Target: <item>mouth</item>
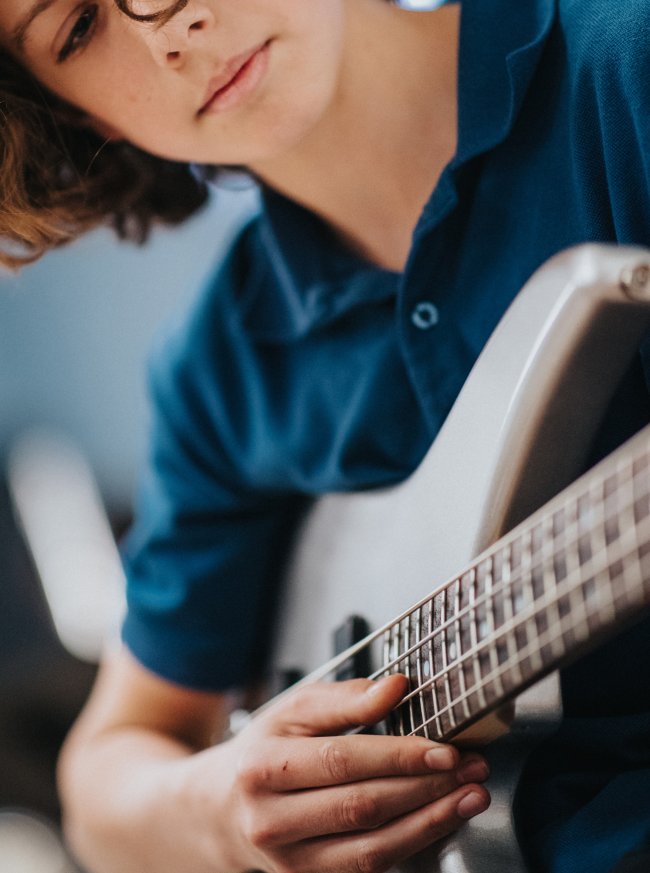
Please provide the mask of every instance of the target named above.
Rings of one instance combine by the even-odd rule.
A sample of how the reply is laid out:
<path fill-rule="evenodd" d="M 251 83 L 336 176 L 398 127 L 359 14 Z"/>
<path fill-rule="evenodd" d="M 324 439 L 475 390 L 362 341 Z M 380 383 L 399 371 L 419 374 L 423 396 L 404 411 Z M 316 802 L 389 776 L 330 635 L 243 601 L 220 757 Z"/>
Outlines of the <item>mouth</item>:
<path fill-rule="evenodd" d="M 271 41 L 270 39 L 229 60 L 218 75 L 211 79 L 208 85 L 204 99 L 198 111 L 197 116 L 224 111 L 235 107 L 256 88 L 266 71 Z"/>

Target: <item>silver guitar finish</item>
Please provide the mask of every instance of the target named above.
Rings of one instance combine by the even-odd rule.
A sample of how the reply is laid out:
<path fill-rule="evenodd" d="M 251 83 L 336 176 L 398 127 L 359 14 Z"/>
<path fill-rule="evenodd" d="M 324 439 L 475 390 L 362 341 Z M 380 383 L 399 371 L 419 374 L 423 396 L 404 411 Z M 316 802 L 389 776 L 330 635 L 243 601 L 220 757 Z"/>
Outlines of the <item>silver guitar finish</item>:
<path fill-rule="evenodd" d="M 396 487 L 351 495 L 331 495 L 319 501 L 308 515 L 288 573 L 283 620 L 276 660 L 279 667 L 312 671 L 332 657 L 330 631 L 351 613 L 362 614 L 375 628 L 384 625 L 461 570 L 466 563 L 575 478 L 582 468 L 593 436 L 609 400 L 650 324 L 650 250 L 587 245 L 557 255 L 535 274 L 515 300 L 482 353 L 437 439 L 414 474 Z M 534 744 L 556 726 L 561 715 L 558 679 L 555 673 L 517 698 L 516 717 L 510 732 L 487 749 L 493 772 L 489 785 L 493 799 L 491 809 L 468 824 L 458 835 L 404 864 L 404 869 L 425 873 L 523 873 L 527 869 L 518 848 L 512 821 L 512 800 L 523 764 Z"/>

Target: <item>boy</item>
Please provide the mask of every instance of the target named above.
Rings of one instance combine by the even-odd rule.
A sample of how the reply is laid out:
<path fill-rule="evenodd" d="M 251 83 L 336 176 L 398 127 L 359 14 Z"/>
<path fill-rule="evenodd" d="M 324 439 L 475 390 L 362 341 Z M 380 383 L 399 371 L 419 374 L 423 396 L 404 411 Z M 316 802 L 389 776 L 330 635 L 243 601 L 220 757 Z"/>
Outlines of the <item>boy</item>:
<path fill-rule="evenodd" d="M 268 712 L 233 739 L 213 747 L 228 709 L 230 692 L 259 679 L 278 564 L 306 496 L 397 482 L 414 469 L 435 436 L 473 362 L 508 303 L 535 268 L 559 249 L 587 239 L 640 243 L 649 241 L 647 67 L 646 10 L 640 0 L 629 0 L 613 15 L 606 2 L 471 0 L 418 14 L 375 0 L 193 0 L 150 22 L 150 3 L 36 3 L 6 0 L 0 13 L 3 46 L 55 94 L 53 105 L 70 130 L 88 129 L 105 138 L 114 155 L 153 155 L 170 174 L 186 163 L 245 166 L 261 182 L 265 204 L 183 326 L 159 353 L 152 384 L 156 407 L 149 472 L 126 556 L 130 600 L 122 650 L 109 654 L 93 696 L 63 755 L 61 781 L 71 843 L 91 871 L 109 871 L 383 870 L 455 829 L 488 804 L 485 761 L 418 739 L 335 735 L 381 718 L 405 693 L 403 677 L 304 689 Z M 567 674 L 567 720 L 554 745 L 536 759 L 522 805 L 532 857 L 541 870 L 606 871 L 645 840 L 648 820 L 644 750 L 650 719 L 643 692 L 650 667 L 645 635 L 638 629 Z M 650 419 L 639 359 L 599 449 Z M 85 200 L 78 226 L 106 215 L 137 219 L 139 199 L 123 196 L 117 209 Z M 632 799 L 625 829 L 615 827 L 610 812 Z M 170 216 L 170 209 L 155 208 L 155 180 L 147 187 L 149 216 Z M 621 653 L 636 659 L 638 670 L 621 683 Z M 628 741 L 597 729 L 606 713 Z M 589 737 L 575 772 L 574 736 Z M 66 192 L 64 171 L 53 179 L 60 203 Z M 33 196 L 22 214 L 43 217 Z M 606 703 L 593 693 L 595 685 L 611 693 Z"/>

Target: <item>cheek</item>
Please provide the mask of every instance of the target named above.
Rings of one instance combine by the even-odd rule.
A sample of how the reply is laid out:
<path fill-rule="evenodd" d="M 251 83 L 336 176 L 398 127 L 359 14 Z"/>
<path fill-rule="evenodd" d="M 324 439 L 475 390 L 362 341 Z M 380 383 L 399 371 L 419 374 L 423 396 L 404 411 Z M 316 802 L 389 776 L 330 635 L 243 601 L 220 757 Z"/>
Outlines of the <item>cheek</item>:
<path fill-rule="evenodd" d="M 142 77 L 138 78 L 127 76 L 105 76 L 91 88 L 92 93 L 100 95 L 99 99 L 90 99 L 86 101 L 86 107 L 90 114 L 106 127 L 110 128 L 122 137 L 130 138 L 131 133 L 151 130 L 152 134 L 164 124 L 165 114 L 160 100 L 155 99 L 153 89 Z"/>

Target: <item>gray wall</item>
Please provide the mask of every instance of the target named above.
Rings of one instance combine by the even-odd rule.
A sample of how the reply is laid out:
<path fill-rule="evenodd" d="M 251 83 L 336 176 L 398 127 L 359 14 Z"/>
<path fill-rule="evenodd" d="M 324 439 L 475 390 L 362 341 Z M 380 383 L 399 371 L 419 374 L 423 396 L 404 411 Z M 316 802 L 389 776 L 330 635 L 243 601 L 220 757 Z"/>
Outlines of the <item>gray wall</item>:
<path fill-rule="evenodd" d="M 117 243 L 109 232 L 96 232 L 65 249 L 49 255 L 14 278 L 0 273 L 0 452 L 6 451 L 14 439 L 28 427 L 46 425 L 66 432 L 89 458 L 108 504 L 124 509 L 130 504 L 136 469 L 143 450 L 146 421 L 144 365 L 151 340 L 160 323 L 190 300 L 218 260 L 236 228 L 254 208 L 254 191 L 234 192 L 219 190 L 207 210 L 178 229 L 157 231 L 152 241 L 142 248 Z"/>

